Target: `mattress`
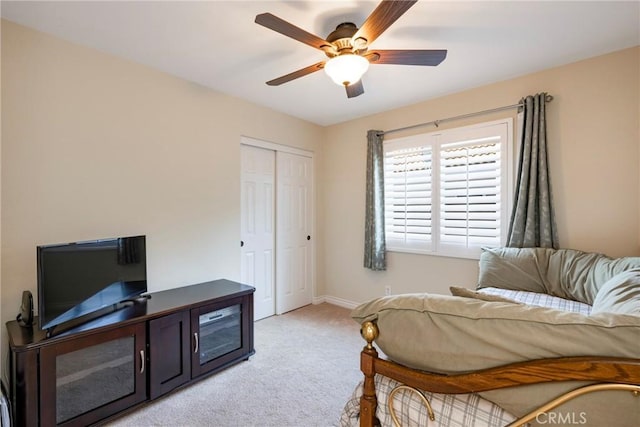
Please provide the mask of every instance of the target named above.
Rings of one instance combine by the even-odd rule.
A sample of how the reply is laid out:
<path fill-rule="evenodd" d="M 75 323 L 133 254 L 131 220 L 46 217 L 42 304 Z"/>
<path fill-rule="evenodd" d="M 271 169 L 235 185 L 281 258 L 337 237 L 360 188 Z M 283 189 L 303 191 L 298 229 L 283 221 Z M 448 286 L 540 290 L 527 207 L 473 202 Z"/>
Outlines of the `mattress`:
<path fill-rule="evenodd" d="M 497 405 L 475 393 L 465 394 L 444 394 L 421 391 L 431 405 L 435 416 L 434 420 L 429 419 L 429 413 L 421 397 L 414 391 L 403 389 L 394 394 L 393 408 L 401 426 L 442 427 L 504 427 L 518 418 Z M 545 294 L 488 287 L 476 291 L 486 294 L 498 296 L 521 303 L 588 315 L 592 309 L 590 305 Z M 378 403 L 376 415 L 382 427 L 395 426 L 390 410 L 387 404 L 389 396 L 401 383 L 387 377 L 377 374 L 375 380 Z M 360 398 L 362 394 L 363 383 L 361 382 L 356 388 L 345 406 L 340 419 L 340 427 L 355 427 L 359 425 Z"/>

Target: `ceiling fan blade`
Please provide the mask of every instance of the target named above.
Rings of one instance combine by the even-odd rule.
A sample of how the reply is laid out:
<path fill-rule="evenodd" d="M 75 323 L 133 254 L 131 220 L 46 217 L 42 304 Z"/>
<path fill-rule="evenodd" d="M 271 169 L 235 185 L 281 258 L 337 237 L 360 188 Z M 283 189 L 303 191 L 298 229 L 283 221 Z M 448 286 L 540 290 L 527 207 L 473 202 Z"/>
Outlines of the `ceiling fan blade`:
<path fill-rule="evenodd" d="M 369 45 L 412 6 L 417 2 L 417 0 L 384 1 L 381 2 L 366 20 L 352 38 L 354 41 L 359 38 L 364 38 Z"/>
<path fill-rule="evenodd" d="M 317 63 L 298 70 L 288 74 L 272 80 L 265 83 L 268 85 L 273 86 L 277 86 L 290 81 L 304 76 L 312 73 L 319 70 L 323 69 L 325 62 L 323 61 L 318 63 Z"/>
<path fill-rule="evenodd" d="M 371 64 L 386 64 L 409 65 L 436 66 L 440 64 L 447 56 L 447 50 L 377 50 L 366 53 L 365 57 L 369 60 Z"/>
<path fill-rule="evenodd" d="M 335 49 L 329 42 L 298 27 L 270 13 L 263 13 L 256 16 L 255 23 L 256 23 L 272 30 L 318 49 L 335 51 Z"/>
<path fill-rule="evenodd" d="M 364 92 L 363 83 L 362 85 L 362 80 L 359 80 L 359 81 L 350 85 L 346 86 L 345 86 L 348 99 L 349 98 L 353 98 L 363 94 Z"/>

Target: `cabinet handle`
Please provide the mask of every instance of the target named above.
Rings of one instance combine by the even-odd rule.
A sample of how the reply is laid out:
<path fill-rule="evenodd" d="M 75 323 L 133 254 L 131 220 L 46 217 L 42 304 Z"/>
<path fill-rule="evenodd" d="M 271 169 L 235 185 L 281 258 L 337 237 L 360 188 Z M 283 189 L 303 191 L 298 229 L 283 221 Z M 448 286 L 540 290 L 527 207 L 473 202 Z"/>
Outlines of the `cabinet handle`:
<path fill-rule="evenodd" d="M 197 353 L 199 348 L 199 346 L 198 333 L 196 332 L 195 331 L 194 336 L 195 342 L 194 353 Z"/>
<path fill-rule="evenodd" d="M 141 363 L 140 374 L 143 374 L 145 369 L 145 355 L 144 350 L 140 350 L 140 357 Z"/>

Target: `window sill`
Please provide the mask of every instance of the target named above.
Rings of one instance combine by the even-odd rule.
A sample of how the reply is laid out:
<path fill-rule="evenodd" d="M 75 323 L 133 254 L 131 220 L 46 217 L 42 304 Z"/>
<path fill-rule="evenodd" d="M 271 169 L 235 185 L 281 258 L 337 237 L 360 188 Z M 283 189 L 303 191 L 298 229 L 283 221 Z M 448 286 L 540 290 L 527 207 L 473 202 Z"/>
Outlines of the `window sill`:
<path fill-rule="evenodd" d="M 400 254 L 404 253 L 408 254 L 412 254 L 451 258 L 478 260 L 480 259 L 481 250 L 480 248 L 471 250 L 467 250 L 470 252 L 462 253 L 450 252 L 440 251 L 440 252 L 417 249 L 401 248 L 387 248 L 386 251 Z"/>

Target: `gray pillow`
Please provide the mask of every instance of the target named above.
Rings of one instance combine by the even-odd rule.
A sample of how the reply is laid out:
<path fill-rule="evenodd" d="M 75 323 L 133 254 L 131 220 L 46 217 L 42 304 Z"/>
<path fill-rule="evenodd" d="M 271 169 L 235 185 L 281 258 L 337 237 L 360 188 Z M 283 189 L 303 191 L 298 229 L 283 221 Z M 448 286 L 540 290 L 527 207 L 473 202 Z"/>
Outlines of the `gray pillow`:
<path fill-rule="evenodd" d="M 640 316 L 640 269 L 632 269 L 615 276 L 602 285 L 595 298 L 592 309 L 592 314 L 603 313 L 613 313 Z"/>
<path fill-rule="evenodd" d="M 592 305 L 600 287 L 607 281 L 616 275 L 630 269 L 640 268 L 640 257 L 611 258 L 603 254 L 567 249 L 531 248 L 504 248 L 484 248 L 480 259 L 478 288 L 490 287 L 543 293 Z"/>
<path fill-rule="evenodd" d="M 541 293 L 547 293 L 542 275 L 546 274 L 546 268 L 541 269 L 538 263 L 537 249 L 525 248 L 483 248 L 479 263 L 479 271 L 478 288 L 492 287 Z"/>

